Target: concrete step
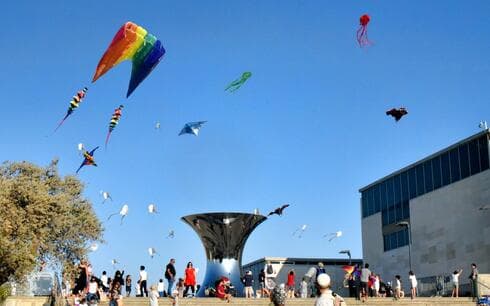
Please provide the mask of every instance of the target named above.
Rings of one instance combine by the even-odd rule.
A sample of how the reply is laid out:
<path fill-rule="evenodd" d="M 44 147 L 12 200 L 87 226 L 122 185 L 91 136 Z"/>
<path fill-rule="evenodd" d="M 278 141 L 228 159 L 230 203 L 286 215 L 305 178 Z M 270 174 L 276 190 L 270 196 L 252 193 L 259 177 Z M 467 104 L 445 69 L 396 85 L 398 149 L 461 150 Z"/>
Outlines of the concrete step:
<path fill-rule="evenodd" d="M 381 305 L 386 306 L 390 305 L 403 306 L 447 306 L 473 305 L 477 304 L 468 298 L 451 299 L 453 298 L 417 298 L 413 300 L 406 298 L 398 301 L 394 301 L 390 298 L 370 298 L 367 302 L 363 303 L 347 297 L 346 302 L 347 306 L 354 305 Z M 189 299 L 183 299 L 179 300 L 179 306 L 223 306 L 232 305 L 255 306 L 269 306 L 269 300 L 264 298 L 260 299 L 252 299 L 236 298 L 230 303 L 213 298 L 191 298 Z M 49 299 L 42 297 L 9 297 L 3 306 L 46 306 Z M 150 301 L 146 298 L 123 298 L 123 306 L 148 306 Z M 313 306 L 316 299 L 288 299 L 285 306 Z M 171 301 L 167 298 L 163 298 L 159 300 L 159 306 L 171 306 Z M 100 306 L 108 306 L 108 301 L 97 304 Z M 72 298 L 69 302 L 73 303 Z"/>

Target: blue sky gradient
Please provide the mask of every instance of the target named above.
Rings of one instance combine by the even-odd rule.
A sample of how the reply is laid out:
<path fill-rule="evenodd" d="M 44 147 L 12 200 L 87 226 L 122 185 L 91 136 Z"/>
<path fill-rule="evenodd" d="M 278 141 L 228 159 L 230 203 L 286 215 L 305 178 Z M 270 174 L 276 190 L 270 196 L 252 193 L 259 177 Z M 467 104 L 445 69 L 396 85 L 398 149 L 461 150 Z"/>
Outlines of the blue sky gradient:
<path fill-rule="evenodd" d="M 193 261 L 204 276 L 205 255 L 197 235 L 179 217 L 192 213 L 222 211 L 252 212 L 257 207 L 263 214 L 283 203 L 291 203 L 284 216 L 270 218 L 251 235 L 244 252 L 244 263 L 266 256 L 315 257 L 340 257 L 338 250 L 351 248 L 353 257 L 362 258 L 359 196 L 358 189 L 385 175 L 476 132 L 479 121 L 487 118 L 489 107 L 490 1 L 141 1 L 19 1 L 6 1 L 0 13 L 2 24 L 0 28 L 2 68 L 0 72 L 0 160 L 29 161 L 46 166 L 53 157 L 60 157 L 59 167 L 63 175 L 73 175 L 81 162 L 76 146 L 80 141 L 89 148 L 101 146 L 94 156 L 100 167 L 84 167 L 77 176 L 86 183 L 86 197 L 92 200 L 95 211 L 104 222 L 106 243 L 90 256 L 97 274 L 104 269 L 112 273 L 111 259 L 116 258 L 133 277 L 141 264 L 148 266 L 151 283 L 163 276 L 163 269 L 169 257 L 176 257 L 179 275 L 188 261 Z M 97 64 L 118 28 L 126 21 L 132 21 L 146 28 L 161 40 L 167 52 L 160 64 L 129 98 L 125 98 L 132 63 L 125 62 L 111 70 L 94 84 L 90 83 Z M 89 87 L 86 99 L 55 135 L 50 134 L 65 114 L 71 96 L 85 85 Z M 369 36 L 375 45 L 361 50 L 354 40 L 359 18 L 364 12 L 370 15 Z M 107 150 L 102 149 L 112 110 L 124 103 L 123 117 L 113 133 Z M 233 94 L 224 92 L 225 85 L 249 70 L 254 74 L 244 86 Z M 198 137 L 177 134 L 186 122 L 207 120 Z M 409 114 L 398 123 L 384 114 L 387 108 L 407 106 Z M 123 203 L 129 204 L 129 213 L 122 227 L 116 219 L 105 222 L 108 215 L 119 210 Z M 303 224 L 310 225 L 302 239 L 292 238 L 291 233 Z M 329 243 L 322 235 L 342 229 L 344 236 Z M 102 204 L 100 190 L 109 190 L 115 202 Z M 153 202 L 159 207 L 160 215 L 148 215 L 147 205 Z M 150 260 L 147 247 L 155 247 L 161 255 Z M 170 229 L 177 231 L 174 240 L 164 238 Z M 161 121 L 161 130 L 153 129 L 157 121 Z"/>

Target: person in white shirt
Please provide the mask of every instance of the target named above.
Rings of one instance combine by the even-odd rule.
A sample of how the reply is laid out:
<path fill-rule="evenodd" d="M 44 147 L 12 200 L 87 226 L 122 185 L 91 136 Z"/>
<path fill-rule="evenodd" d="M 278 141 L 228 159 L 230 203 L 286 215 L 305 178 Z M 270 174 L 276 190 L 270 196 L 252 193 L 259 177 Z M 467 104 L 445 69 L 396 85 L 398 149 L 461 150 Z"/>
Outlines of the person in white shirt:
<path fill-rule="evenodd" d="M 461 269 L 459 270 L 455 270 L 452 275 L 453 290 L 452 291 L 452 297 L 454 297 L 458 298 L 459 296 L 459 277 L 463 270 Z"/>
<path fill-rule="evenodd" d="M 145 270 L 145 266 L 140 266 L 139 278 L 140 284 L 141 296 L 143 296 L 143 294 L 147 297 L 148 297 L 147 282 L 147 273 Z"/>
<path fill-rule="evenodd" d="M 396 275 L 395 278 L 395 290 L 394 299 L 396 300 L 400 299 L 404 297 L 404 293 L 402 290 L 401 283 L 401 279 L 400 275 Z"/>
<path fill-rule="evenodd" d="M 368 287 L 369 279 L 370 274 L 371 276 L 371 272 L 369 269 L 369 265 L 370 264 L 366 263 L 364 268 L 361 271 L 361 278 L 360 276 L 361 284 L 361 292 L 362 300 L 364 303 L 367 299 L 367 298 L 369 291 L 369 285 Z"/>
<path fill-rule="evenodd" d="M 102 274 L 101 279 L 100 277 L 102 284 L 103 288 L 102 288 L 104 292 L 107 292 L 109 288 L 108 281 L 108 279 L 106 271 L 103 271 Z"/>
<path fill-rule="evenodd" d="M 157 286 L 153 285 L 150 288 L 150 294 L 149 296 L 150 306 L 158 306 L 158 297 L 159 295 L 157 291 Z"/>
<path fill-rule="evenodd" d="M 416 297 L 417 291 L 417 280 L 415 274 L 414 275 L 413 271 L 409 271 L 409 278 L 411 286 L 411 299 L 414 299 Z"/>
<path fill-rule="evenodd" d="M 333 293 L 330 288 L 332 287 L 330 285 L 331 281 L 329 275 L 325 273 L 320 273 L 317 278 L 317 285 L 320 292 L 320 296 L 315 300 L 315 306 L 346 306 L 345 302 L 342 297 Z"/>
<path fill-rule="evenodd" d="M 303 277 L 300 288 L 301 294 L 301 298 L 307 298 L 308 296 L 308 284 L 306 280 L 306 277 Z"/>
<path fill-rule="evenodd" d="M 157 290 L 159 294 L 159 297 L 164 297 L 164 284 L 163 279 L 160 279 L 158 284 L 157 286 Z"/>

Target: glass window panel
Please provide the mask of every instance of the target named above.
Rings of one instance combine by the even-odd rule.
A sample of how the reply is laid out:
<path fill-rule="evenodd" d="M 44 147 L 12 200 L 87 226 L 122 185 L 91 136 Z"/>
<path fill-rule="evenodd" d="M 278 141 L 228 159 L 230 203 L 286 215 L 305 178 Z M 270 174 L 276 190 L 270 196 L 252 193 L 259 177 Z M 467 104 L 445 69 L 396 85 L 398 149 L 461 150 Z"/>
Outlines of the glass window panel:
<path fill-rule="evenodd" d="M 459 155 L 460 163 L 461 177 L 462 179 L 468 177 L 470 174 L 469 155 L 468 150 L 468 144 L 464 144 L 459 146 Z"/>
<path fill-rule="evenodd" d="M 392 249 L 398 248 L 397 247 L 397 237 L 396 233 L 392 233 L 394 234 L 390 234 L 390 244 Z"/>
<path fill-rule="evenodd" d="M 412 168 L 408 170 L 409 191 L 409 193 L 410 199 L 414 198 L 417 196 L 416 181 L 416 173 L 415 168 Z"/>
<path fill-rule="evenodd" d="M 379 193 L 380 188 L 380 184 L 379 184 L 374 187 L 374 209 L 375 207 L 374 213 L 376 213 L 380 212 L 380 191 Z"/>
<path fill-rule="evenodd" d="M 408 200 L 409 199 L 409 195 L 408 178 L 408 172 L 406 171 L 401 174 L 401 180 L 402 198 L 401 196 L 402 201 Z"/>
<path fill-rule="evenodd" d="M 389 216 L 388 219 L 388 224 L 391 224 L 395 223 L 395 217 L 396 219 L 395 212 L 395 207 L 390 207 L 388 211 Z"/>
<path fill-rule="evenodd" d="M 410 214 L 409 201 L 404 201 L 403 204 L 403 219 L 406 219 L 410 218 Z"/>
<path fill-rule="evenodd" d="M 417 195 L 419 196 L 425 193 L 424 178 L 423 164 L 420 164 L 416 166 L 416 170 L 417 188 Z"/>
<path fill-rule="evenodd" d="M 441 155 L 441 167 L 442 185 L 445 186 L 449 184 L 450 184 L 451 180 L 450 169 L 450 165 L 449 152 L 447 152 Z"/>
<path fill-rule="evenodd" d="M 483 171 L 487 169 L 489 169 L 489 159 L 488 144 L 487 135 L 485 135 L 479 139 L 479 151 L 480 159 L 481 171 Z"/>
<path fill-rule="evenodd" d="M 403 219 L 403 209 L 402 204 L 400 201 L 395 207 L 395 224 Z"/>
<path fill-rule="evenodd" d="M 441 167 L 441 158 L 442 157 L 438 156 L 431 160 L 432 165 L 433 177 L 433 181 L 434 189 L 440 188 L 442 186 Z"/>
<path fill-rule="evenodd" d="M 470 166 L 470 170 L 471 176 L 480 172 L 480 165 L 478 147 L 478 139 L 476 139 L 468 143 L 469 147 Z"/>
<path fill-rule="evenodd" d="M 395 205 L 401 202 L 401 182 L 400 175 L 396 175 L 394 178 L 394 187 L 395 199 Z"/>
<path fill-rule="evenodd" d="M 384 241 L 385 251 L 389 251 L 390 249 L 390 244 L 389 235 L 384 235 Z"/>
<path fill-rule="evenodd" d="M 379 190 L 380 194 L 380 198 L 381 208 L 382 210 L 387 208 L 386 188 L 386 182 L 384 182 L 380 184 L 380 188 Z"/>
<path fill-rule="evenodd" d="M 389 224 L 388 215 L 388 210 L 382 210 L 382 225 L 384 226 Z"/>
<path fill-rule="evenodd" d="M 392 207 L 394 204 L 394 199 L 393 182 L 393 178 L 389 178 L 387 181 L 387 188 L 386 192 L 387 192 L 388 207 Z"/>
<path fill-rule="evenodd" d="M 425 162 L 424 163 L 424 170 L 425 188 L 425 192 L 427 193 L 432 191 L 433 189 L 433 185 L 432 168 L 432 164 L 430 160 Z"/>
<path fill-rule="evenodd" d="M 367 217 L 367 198 L 366 191 L 363 191 L 362 194 L 361 203 L 362 201 L 362 216 L 363 218 Z"/>
<path fill-rule="evenodd" d="M 450 151 L 450 164 L 451 178 L 451 182 L 455 182 L 459 180 L 460 180 L 459 158 L 458 150 L 459 149 L 455 148 Z"/>
<path fill-rule="evenodd" d="M 408 246 L 410 239 L 409 241 L 410 236 L 409 238 L 409 232 L 407 228 L 404 230 L 405 240 L 407 243 Z"/>
<path fill-rule="evenodd" d="M 396 233 L 397 237 L 398 245 L 398 247 L 404 246 L 405 244 L 405 239 L 404 230 L 401 230 Z"/>

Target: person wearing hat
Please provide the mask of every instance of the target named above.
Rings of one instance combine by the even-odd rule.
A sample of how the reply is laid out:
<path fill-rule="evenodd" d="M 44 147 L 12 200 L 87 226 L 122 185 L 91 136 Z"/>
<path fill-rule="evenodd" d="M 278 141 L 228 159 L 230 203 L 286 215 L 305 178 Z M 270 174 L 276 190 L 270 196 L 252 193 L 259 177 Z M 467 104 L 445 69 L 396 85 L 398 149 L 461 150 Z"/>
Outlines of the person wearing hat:
<path fill-rule="evenodd" d="M 320 292 L 320 296 L 315 300 L 315 306 L 346 306 L 346 304 L 342 297 L 333 293 L 331 289 L 331 280 L 328 274 L 322 272 L 317 278 L 317 285 Z"/>

